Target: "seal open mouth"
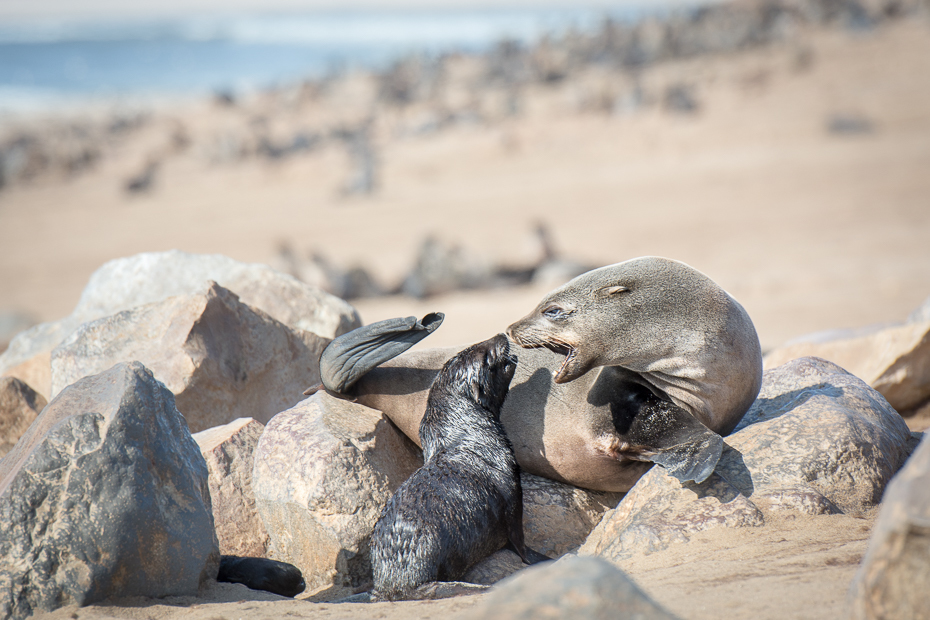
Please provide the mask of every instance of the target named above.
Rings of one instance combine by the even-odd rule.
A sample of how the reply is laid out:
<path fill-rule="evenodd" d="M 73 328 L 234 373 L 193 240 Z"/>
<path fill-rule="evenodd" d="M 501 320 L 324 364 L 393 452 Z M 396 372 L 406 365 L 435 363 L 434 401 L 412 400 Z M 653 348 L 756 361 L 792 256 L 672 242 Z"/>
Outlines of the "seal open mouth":
<path fill-rule="evenodd" d="M 557 370 L 553 374 L 553 380 L 557 383 L 563 383 L 567 381 L 567 377 L 569 373 L 568 367 L 574 362 L 577 352 L 575 347 L 561 340 L 544 339 L 531 335 L 516 333 L 512 326 L 508 330 L 508 334 L 516 344 L 523 348 L 545 348 L 555 353 L 566 356 L 564 360 Z"/>
<path fill-rule="evenodd" d="M 561 342 L 556 343 L 548 342 L 542 345 L 542 346 L 560 355 L 565 355 L 565 359 L 559 367 L 553 374 L 553 380 L 557 383 L 564 383 L 569 372 L 568 368 L 575 358 L 576 354 L 576 348 Z"/>

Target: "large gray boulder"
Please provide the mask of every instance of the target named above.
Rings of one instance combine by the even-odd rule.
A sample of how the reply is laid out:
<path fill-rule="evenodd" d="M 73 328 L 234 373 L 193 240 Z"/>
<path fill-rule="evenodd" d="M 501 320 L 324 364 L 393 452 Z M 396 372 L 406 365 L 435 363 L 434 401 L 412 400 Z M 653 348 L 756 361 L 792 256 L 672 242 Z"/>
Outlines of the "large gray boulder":
<path fill-rule="evenodd" d="M 121 364 L 69 387 L 50 403 L 12 451 L 0 463 L 0 616 L 18 618 L 68 605 L 83 605 L 119 597 L 191 595 L 217 574 L 219 556 L 210 506 L 206 464 L 174 404 L 174 396 L 139 363 Z"/>
<path fill-rule="evenodd" d="M 319 356 L 329 341 L 311 332 L 291 329 L 262 312 L 240 302 L 238 296 L 210 281 L 198 294 L 174 297 L 124 311 L 83 325 L 54 350 L 51 363 L 53 395 L 82 377 L 96 374 L 119 362 L 138 360 L 148 367 L 175 395 L 178 408 L 185 416 L 193 432 L 225 424 L 240 417 L 251 417 L 262 423 L 301 400 L 306 387 L 319 383 Z"/>
<path fill-rule="evenodd" d="M 887 488 L 879 515 L 873 530 L 868 549 L 852 586 L 853 618 L 860 620 L 925 620 L 930 618 L 930 526 L 930 436 L 926 435 L 904 468 L 896 475 Z"/>
<path fill-rule="evenodd" d="M 661 550 L 675 543 L 687 542 L 693 533 L 713 527 L 766 527 L 766 513 L 790 511 L 813 515 L 837 513 L 860 514 L 877 505 L 888 481 L 903 464 L 909 452 L 910 433 L 901 418 L 880 394 L 835 364 L 814 358 L 801 358 L 765 373 L 761 393 L 734 433 L 727 437 L 725 448 L 714 474 L 702 484 L 682 484 L 656 466 L 641 478 L 615 509 L 604 517 L 578 552 L 619 562 L 635 554 Z"/>
<path fill-rule="evenodd" d="M 277 415 L 267 424 L 256 450 L 252 485 L 259 513 L 271 539 L 271 558 L 295 564 L 302 571 L 308 591 L 326 586 L 355 587 L 365 584 L 371 577 L 368 543 L 371 532 L 383 508 L 394 492 L 423 462 L 419 449 L 378 411 L 320 392 Z"/>
<path fill-rule="evenodd" d="M 357 311 L 346 302 L 320 290 L 302 283 L 292 276 L 280 273 L 265 265 L 243 263 L 221 255 L 199 255 L 175 251 L 140 254 L 107 262 L 93 273 L 74 311 L 62 320 L 38 325 L 18 335 L 0 357 L 0 375 L 42 353 L 51 351 L 84 323 L 171 297 L 196 294 L 211 280 L 236 293 L 244 303 L 259 309 L 286 325 L 330 339 L 362 325 Z"/>
<path fill-rule="evenodd" d="M 776 349 L 765 356 L 764 365 L 766 369 L 777 367 L 793 359 L 806 356 L 819 357 L 835 363 L 861 379 L 880 392 L 897 411 L 905 415 L 930 400 L 930 321 L 912 321 L 904 324 L 811 336 Z"/>
<path fill-rule="evenodd" d="M 9 452 L 47 404 L 46 399 L 21 380 L 11 377 L 0 377 L 0 458 Z"/>
<path fill-rule="evenodd" d="M 271 542 L 257 511 L 252 484 L 254 453 L 264 428 L 262 424 L 250 418 L 240 418 L 225 425 L 205 430 L 193 435 L 206 462 L 209 472 L 209 485 L 214 522 L 221 554 L 249 557 L 266 557 Z"/>
<path fill-rule="evenodd" d="M 637 587 L 623 572 L 606 562 L 598 559 L 568 555 L 556 562 L 539 565 L 524 570 L 501 582 L 479 603 L 461 615 L 462 619 L 500 620 L 599 619 L 635 618 L 639 620 L 674 620 L 674 616 L 659 606 Z"/>

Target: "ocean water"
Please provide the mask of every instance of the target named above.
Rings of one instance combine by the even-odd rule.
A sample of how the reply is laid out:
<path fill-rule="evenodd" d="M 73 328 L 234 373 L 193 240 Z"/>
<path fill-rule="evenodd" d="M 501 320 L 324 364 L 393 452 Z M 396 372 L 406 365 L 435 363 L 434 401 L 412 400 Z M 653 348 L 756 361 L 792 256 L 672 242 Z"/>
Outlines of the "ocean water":
<path fill-rule="evenodd" d="M 173 19 L 72 21 L 49 19 L 0 23 L 0 112 L 28 110 L 72 102 L 100 100 L 140 101 L 155 97 L 195 96 L 218 91 L 241 92 L 290 83 L 347 68 L 382 66 L 405 54 L 450 51 L 481 51 L 506 38 L 530 43 L 546 33 L 559 34 L 571 28 L 591 29 L 606 18 L 633 20 L 654 9 L 646 3 L 639 7 L 606 8 L 360 12 L 331 12 L 290 14 L 195 16 Z"/>

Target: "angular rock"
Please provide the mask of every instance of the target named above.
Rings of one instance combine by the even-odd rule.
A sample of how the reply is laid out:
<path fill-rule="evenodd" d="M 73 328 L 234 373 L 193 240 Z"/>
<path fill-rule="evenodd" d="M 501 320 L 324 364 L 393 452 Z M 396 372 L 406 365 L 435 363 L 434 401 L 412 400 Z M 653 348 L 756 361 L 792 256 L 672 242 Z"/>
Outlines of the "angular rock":
<path fill-rule="evenodd" d="M 46 399 L 21 380 L 10 377 L 2 377 L 0 381 L 0 458 L 9 452 L 47 404 Z"/>
<path fill-rule="evenodd" d="M 109 261 L 93 273 L 73 313 L 62 320 L 38 325 L 22 333 L 11 342 L 8 350 L 0 356 L 0 375 L 43 352 L 51 351 L 76 330 L 81 324 L 139 306 L 164 300 L 170 297 L 195 294 L 201 291 L 207 281 L 214 281 L 238 294 L 242 302 L 259 309 L 281 322 L 294 328 L 310 331 L 326 338 L 332 338 L 360 326 L 361 322 L 356 310 L 346 302 L 264 265 L 243 263 L 221 255 L 197 255 L 174 250 L 169 252 L 147 253 Z"/>
<path fill-rule="evenodd" d="M 301 400 L 306 387 L 319 382 L 319 357 L 328 340 L 310 332 L 291 329 L 262 312 L 240 302 L 235 294 L 211 282 L 197 295 L 175 297 L 129 310 L 85 324 L 54 350 L 52 357 L 52 395 L 80 378 L 100 372 L 116 363 L 134 360 L 142 362 L 175 394 L 178 409 L 184 414 L 192 431 L 196 432 L 224 424 L 241 417 L 251 417 L 262 423 Z"/>
<path fill-rule="evenodd" d="M 856 620 L 875 619 L 897 620 L 930 618 L 930 531 L 930 436 L 926 435 L 905 466 L 889 484 L 870 540 L 869 547 L 851 588 L 853 616 Z"/>
<path fill-rule="evenodd" d="M 252 485 L 259 513 L 271 538 L 271 558 L 293 564 L 302 571 L 309 591 L 327 586 L 352 587 L 363 585 L 371 579 L 368 539 L 383 507 L 402 482 L 423 463 L 420 451 L 381 412 L 319 392 L 276 416 L 267 425 L 256 450 Z"/>
<path fill-rule="evenodd" d="M 265 426 L 250 418 L 240 418 L 223 426 L 211 428 L 193 435 L 206 462 L 209 472 L 209 485 L 214 523 L 221 554 L 260 558 L 266 557 L 271 541 L 258 514 L 252 487 L 252 478 L 255 450 Z"/>
<path fill-rule="evenodd" d="M 101 374 L 81 380 L 54 399 L 0 465 L 0 616 L 18 618 L 68 605 L 83 605 L 118 597 L 138 596 L 155 597 L 195 594 L 201 585 L 216 577 L 219 558 L 210 505 L 206 464 L 174 404 L 174 396 L 140 363 L 120 364 Z"/>
<path fill-rule="evenodd" d="M 758 527 L 766 525 L 765 513 L 787 510 L 812 515 L 838 513 L 860 514 L 879 503 L 886 484 L 905 461 L 909 452 L 910 434 L 905 424 L 880 394 L 835 364 L 814 358 L 801 358 L 765 373 L 760 395 L 734 433 L 727 437 L 725 449 L 714 473 L 703 484 L 682 484 L 656 466 L 642 477 L 615 509 L 607 513 L 578 552 L 619 562 L 635 554 L 661 550 L 673 543 L 688 542 L 692 533 L 714 527 Z"/>
<path fill-rule="evenodd" d="M 674 616 L 659 606 L 637 587 L 623 572 L 606 562 L 597 559 L 569 555 L 553 563 L 546 563 L 528 568 L 500 583 L 480 602 L 459 617 L 463 619 L 483 619 L 528 620 L 574 618 L 597 619 L 636 618 L 640 620 L 673 620 Z"/>
<path fill-rule="evenodd" d="M 930 399 L 930 321 L 920 321 L 885 327 L 876 331 L 864 330 L 847 334 L 837 334 L 827 340 L 814 337 L 806 341 L 798 341 L 770 352 L 764 359 L 765 369 L 773 368 L 793 359 L 806 356 L 819 357 L 835 363 L 861 379 L 880 392 L 897 411 L 905 413 L 919 406 Z"/>
<path fill-rule="evenodd" d="M 554 559 L 577 549 L 584 541 L 606 512 L 616 506 L 624 494 L 592 491 L 583 489 L 523 472 L 521 478 L 523 493 L 523 519 L 526 544 L 533 549 Z"/>

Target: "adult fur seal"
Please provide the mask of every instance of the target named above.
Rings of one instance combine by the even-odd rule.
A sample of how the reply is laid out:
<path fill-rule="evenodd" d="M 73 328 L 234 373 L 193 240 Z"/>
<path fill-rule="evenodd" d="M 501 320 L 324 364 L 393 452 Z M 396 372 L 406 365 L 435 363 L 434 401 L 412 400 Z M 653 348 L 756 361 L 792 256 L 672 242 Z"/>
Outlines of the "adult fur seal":
<path fill-rule="evenodd" d="M 681 480 L 703 480 L 713 469 L 722 448 L 721 435 L 733 430 L 759 392 L 762 371 L 761 350 L 755 329 L 743 308 L 714 282 L 693 268 L 674 260 L 647 256 L 585 273 L 550 294 L 530 315 L 512 325 L 509 332 L 523 345 L 537 348 L 523 349 L 510 393 L 501 413 L 501 421 L 514 448 L 518 464 L 528 472 L 594 490 L 626 491 L 656 462 Z M 415 443 L 431 382 L 442 365 L 461 348 L 407 352 L 391 360 L 378 360 L 380 366 L 351 377 L 345 393 L 367 406 L 381 410 Z M 377 323 L 355 331 L 380 331 Z M 354 331 L 339 338 L 357 338 Z"/>
<path fill-rule="evenodd" d="M 424 453 L 424 465 L 402 484 L 386 506 L 372 533 L 370 545 L 374 582 L 373 599 L 397 600 L 410 597 L 420 586 L 438 581 L 456 581 L 473 564 L 508 544 L 527 562 L 522 517 L 522 491 L 517 462 L 498 418 L 518 362 L 509 353 L 509 341 L 501 334 L 489 340 L 465 349 L 446 362 L 429 391 L 426 410 L 419 428 L 419 434 Z"/>

